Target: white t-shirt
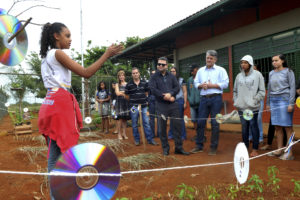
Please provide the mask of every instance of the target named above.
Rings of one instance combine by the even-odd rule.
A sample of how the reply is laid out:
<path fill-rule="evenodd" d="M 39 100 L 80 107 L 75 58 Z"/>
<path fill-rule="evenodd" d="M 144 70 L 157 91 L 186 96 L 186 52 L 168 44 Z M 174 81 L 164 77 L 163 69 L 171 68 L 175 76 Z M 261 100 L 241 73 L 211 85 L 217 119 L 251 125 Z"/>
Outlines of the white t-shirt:
<path fill-rule="evenodd" d="M 57 49 L 52 49 L 50 50 L 49 50 L 46 57 L 42 61 L 41 68 L 41 72 L 45 88 L 70 88 L 71 86 L 71 71 L 68 69 L 64 67 L 56 60 L 55 53 Z M 69 50 L 63 50 L 67 55 L 69 54 Z"/>

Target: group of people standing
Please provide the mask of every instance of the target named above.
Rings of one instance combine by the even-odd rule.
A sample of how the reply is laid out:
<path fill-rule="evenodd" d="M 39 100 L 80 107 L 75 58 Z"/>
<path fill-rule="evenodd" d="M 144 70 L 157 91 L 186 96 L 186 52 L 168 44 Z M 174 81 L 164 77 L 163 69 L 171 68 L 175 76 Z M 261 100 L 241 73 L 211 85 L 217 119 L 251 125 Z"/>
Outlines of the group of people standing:
<path fill-rule="evenodd" d="M 117 129 L 118 139 L 127 139 L 125 129 L 127 120 L 132 119 L 132 130 L 136 146 L 140 145 L 140 135 L 138 129 L 138 122 L 139 114 L 142 113 L 142 120 L 145 135 L 149 144 L 158 145 L 154 140 L 154 137 L 160 137 L 161 142 L 164 155 L 168 155 L 170 150 L 168 139 L 174 139 L 175 145 L 175 153 L 186 155 L 193 153 L 203 152 L 203 146 L 206 141 L 205 130 L 208 117 L 210 116 L 211 120 L 211 135 L 209 155 L 216 155 L 219 141 L 219 124 L 216 120 L 216 115 L 221 112 L 223 104 L 222 96 L 223 90 L 227 88 L 229 83 L 229 78 L 227 72 L 223 67 L 216 65 L 217 59 L 217 52 L 209 49 L 206 53 L 206 65 L 200 68 L 197 64 L 191 65 L 191 77 L 186 81 L 178 75 L 176 67 L 172 67 L 169 72 L 168 67 L 168 59 L 164 57 L 159 58 L 157 62 L 157 69 L 152 71 L 149 82 L 140 79 L 140 73 L 138 68 L 132 68 L 132 79 L 127 83 L 125 80 L 125 72 L 122 70 L 118 72 L 118 82 L 115 87 L 115 103 L 113 103 L 118 121 Z M 234 106 L 238 111 L 242 126 L 242 140 L 249 149 L 249 140 L 253 141 L 252 150 L 249 156 L 257 156 L 259 144 L 263 142 L 262 115 L 266 91 L 264 77 L 256 68 L 252 56 L 246 54 L 240 61 L 240 72 L 236 77 L 234 82 L 233 95 Z M 272 63 L 274 68 L 269 74 L 268 91 L 266 105 L 266 110 L 271 112 L 270 124 L 274 127 L 277 135 L 278 148 L 285 146 L 287 141 L 283 139 L 283 131 L 286 132 L 286 137 L 290 137 L 293 131 L 293 110 L 295 99 L 295 77 L 293 72 L 287 65 L 284 55 L 276 55 L 272 57 Z M 184 151 L 182 147 L 183 140 L 187 139 L 183 115 L 187 102 L 189 102 L 191 114 L 191 118 L 196 132 L 195 141 L 196 146 L 189 152 Z M 278 151 L 271 155 L 278 156 L 285 160 L 294 158 L 290 150 L 288 155 L 283 153 L 283 151 Z M 251 110 L 253 113 L 253 118 L 249 120 L 244 119 L 243 114 L 244 110 Z M 167 135 L 167 120 L 170 119 L 170 128 Z M 264 150 L 269 149 L 270 144 L 261 148 Z M 155 118 L 157 118 L 157 129 L 155 132 Z M 101 88 L 102 81 L 98 86 Z M 147 112 L 149 106 L 149 115 Z"/>

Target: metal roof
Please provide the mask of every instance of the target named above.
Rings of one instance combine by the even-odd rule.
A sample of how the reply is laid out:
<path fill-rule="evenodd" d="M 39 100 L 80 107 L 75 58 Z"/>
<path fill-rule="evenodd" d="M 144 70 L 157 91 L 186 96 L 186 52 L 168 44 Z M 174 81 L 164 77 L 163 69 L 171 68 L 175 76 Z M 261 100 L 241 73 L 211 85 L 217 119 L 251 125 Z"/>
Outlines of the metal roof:
<path fill-rule="evenodd" d="M 221 0 L 199 11 L 176 23 L 168 27 L 146 39 L 126 49 L 120 54 L 113 58 L 120 58 L 138 60 L 152 60 L 162 56 L 167 56 L 171 63 L 173 60 L 173 51 L 176 47 L 175 41 L 178 36 L 185 32 L 190 31 L 198 27 L 205 26 L 212 24 L 215 20 L 220 18 L 233 12 L 244 8 L 255 7 L 258 5 L 261 0 Z"/>

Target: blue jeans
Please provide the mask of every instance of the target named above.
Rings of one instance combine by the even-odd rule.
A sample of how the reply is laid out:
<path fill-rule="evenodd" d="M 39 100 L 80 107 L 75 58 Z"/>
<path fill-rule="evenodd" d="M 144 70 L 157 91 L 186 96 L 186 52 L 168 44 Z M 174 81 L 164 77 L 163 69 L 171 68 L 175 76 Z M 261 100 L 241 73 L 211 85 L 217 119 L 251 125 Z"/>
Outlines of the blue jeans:
<path fill-rule="evenodd" d="M 203 149 L 204 135 L 206 124 L 206 120 L 209 116 L 210 114 L 211 120 L 211 126 L 212 132 L 210 148 L 216 150 L 218 146 L 219 136 L 219 125 L 216 120 L 215 118 L 216 114 L 220 113 L 222 108 L 223 103 L 222 102 L 222 94 L 210 97 L 201 96 L 199 108 L 199 118 L 198 122 L 197 131 L 196 144 L 198 148 Z"/>
<path fill-rule="evenodd" d="M 150 121 L 150 125 L 152 134 L 152 137 L 155 137 L 155 124 L 156 112 L 155 105 L 156 107 L 155 102 L 155 97 L 154 95 L 150 95 L 148 100 L 149 104 Z M 157 124 L 157 129 L 156 134 L 157 132 L 156 136 L 159 137 L 159 131 L 158 122 Z"/>
<path fill-rule="evenodd" d="M 187 138 L 186 133 L 185 123 L 183 117 L 184 117 L 184 99 L 182 98 L 178 98 L 180 99 L 176 99 L 177 104 L 178 102 L 179 110 L 179 116 L 180 114 L 179 118 L 183 118 L 180 121 L 181 127 L 181 135 L 182 139 L 186 139 Z M 171 119 L 170 124 L 170 128 L 168 134 L 168 138 L 173 138 L 173 123 Z"/>
<path fill-rule="evenodd" d="M 57 145 L 56 141 L 52 140 L 48 137 L 47 139 L 48 143 L 48 152 L 49 150 L 48 157 L 48 172 L 51 172 L 55 167 L 55 165 L 58 159 L 61 154 L 61 150 L 60 149 Z M 50 199 L 53 200 L 54 200 L 54 198 L 52 194 L 51 187 L 50 188 Z M 49 184 L 50 182 L 51 176 L 48 176 Z"/>
<path fill-rule="evenodd" d="M 243 112 L 238 110 L 242 126 L 242 137 L 243 141 L 248 149 L 249 147 L 249 130 L 251 126 L 253 141 L 253 149 L 258 150 L 259 142 L 259 132 L 258 125 L 257 121 L 258 115 L 257 111 L 254 111 L 253 114 L 253 118 L 250 120 L 245 120 L 243 116 Z"/>
<path fill-rule="evenodd" d="M 259 136 L 259 142 L 262 142 L 263 140 L 263 129 L 262 118 L 262 114 L 264 107 L 264 100 L 261 100 L 260 103 L 261 105 L 259 111 L 257 120 L 258 120 Z M 252 132 L 251 127 L 250 125 L 249 140 L 252 140 Z"/>
<path fill-rule="evenodd" d="M 151 127 L 150 129 L 149 119 L 147 115 L 147 107 L 141 108 L 142 110 L 142 121 L 144 129 L 144 131 L 146 138 L 148 142 L 151 142 L 153 137 L 152 136 Z M 139 115 L 139 111 L 132 112 L 132 108 L 130 111 L 131 116 L 132 124 L 133 135 L 136 142 L 140 142 L 140 135 L 138 129 L 138 123 Z"/>

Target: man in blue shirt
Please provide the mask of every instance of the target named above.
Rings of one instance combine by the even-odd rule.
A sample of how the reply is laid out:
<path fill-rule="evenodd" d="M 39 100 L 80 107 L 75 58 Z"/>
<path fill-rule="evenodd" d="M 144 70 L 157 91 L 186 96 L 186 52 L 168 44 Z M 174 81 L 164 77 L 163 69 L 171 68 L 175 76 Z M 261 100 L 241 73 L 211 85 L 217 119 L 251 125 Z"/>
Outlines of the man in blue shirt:
<path fill-rule="evenodd" d="M 210 150 L 208 155 L 216 155 L 218 145 L 219 137 L 219 124 L 215 121 L 216 114 L 220 113 L 222 106 L 222 97 L 223 89 L 226 89 L 228 87 L 229 79 L 226 70 L 222 67 L 216 65 L 217 57 L 217 52 L 214 50 L 208 50 L 206 53 L 206 66 L 200 68 L 197 73 L 194 82 L 194 86 L 200 90 L 200 94 L 199 117 L 197 130 L 196 147 L 190 152 L 194 153 L 203 152 L 204 135 L 206 120 L 210 114 L 211 120 L 211 133 L 212 131 Z"/>
<path fill-rule="evenodd" d="M 158 116 L 158 124 L 160 131 L 159 131 L 164 155 L 169 155 L 169 145 L 166 130 L 167 120 L 168 116 L 174 125 L 174 129 L 173 136 L 175 144 L 175 154 L 189 155 L 189 153 L 184 151 L 182 146 L 181 133 L 181 120 L 179 117 L 179 107 L 175 100 L 176 95 L 179 91 L 179 85 L 176 77 L 167 71 L 168 67 L 168 61 L 166 57 L 162 57 L 158 59 L 157 67 L 157 71 L 151 78 L 149 84 L 152 93 L 155 97 L 156 101 L 156 109 Z"/>

